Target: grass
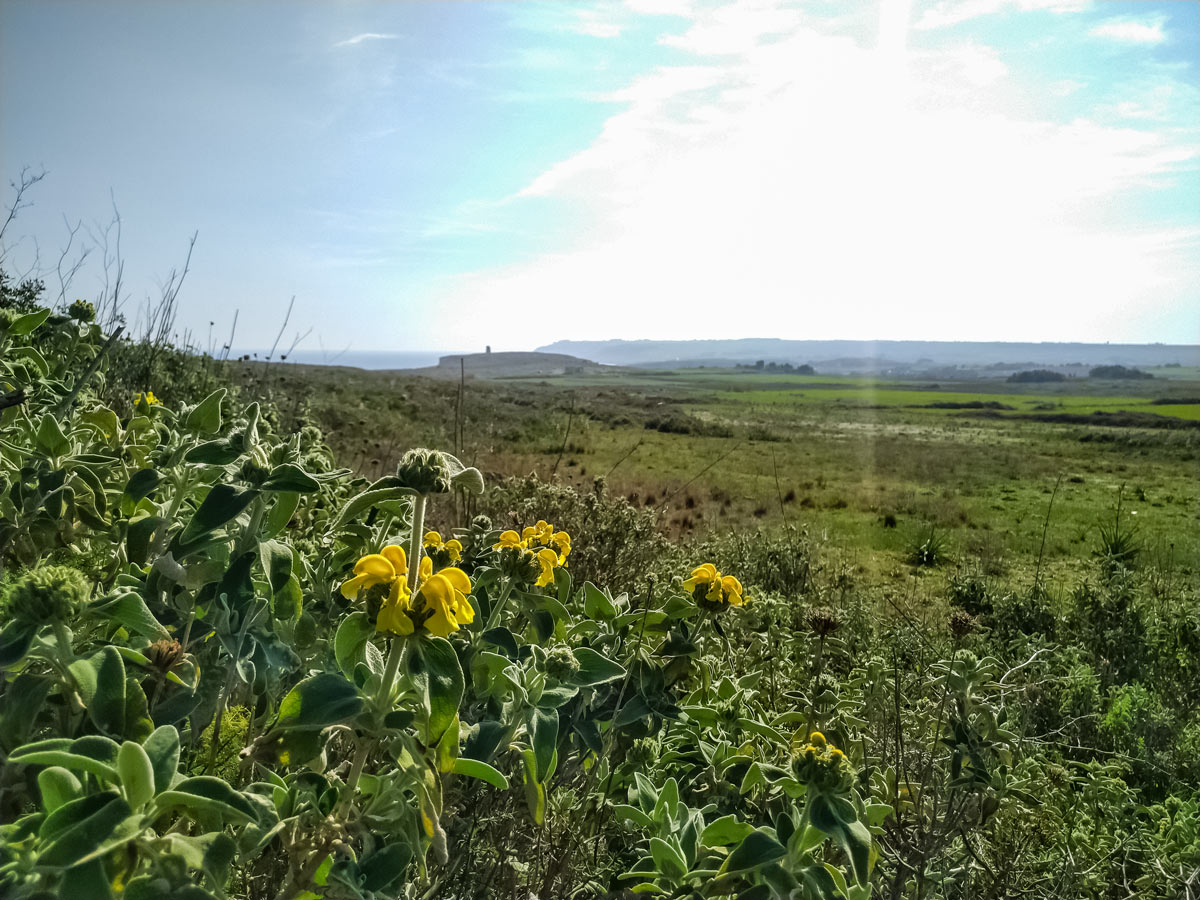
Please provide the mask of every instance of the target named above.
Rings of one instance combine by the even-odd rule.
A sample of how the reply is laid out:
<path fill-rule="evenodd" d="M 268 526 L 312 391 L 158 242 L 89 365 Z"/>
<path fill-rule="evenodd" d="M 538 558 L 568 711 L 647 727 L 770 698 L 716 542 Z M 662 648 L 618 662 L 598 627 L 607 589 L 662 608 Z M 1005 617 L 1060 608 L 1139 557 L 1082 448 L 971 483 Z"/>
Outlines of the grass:
<path fill-rule="evenodd" d="M 495 475 L 534 473 L 584 487 L 604 475 L 612 491 L 659 512 L 664 530 L 673 537 L 698 536 L 748 522 L 769 531 L 788 524 L 804 528 L 865 573 L 885 579 L 908 577 L 907 552 L 933 526 L 945 542 L 943 553 L 953 564 L 1000 568 L 1020 574 L 1036 565 L 1047 506 L 1055 483 L 1062 478 L 1043 552 L 1043 572 L 1076 569 L 1089 558 L 1122 485 L 1126 486 L 1124 513 L 1148 543 L 1173 544 L 1182 560 L 1200 555 L 1195 469 L 1200 447 L 1200 430 L 1114 427 L 1093 422 L 1060 423 L 1031 417 L 1126 410 L 1179 419 L 1200 419 L 1200 404 L 1152 405 L 1156 397 L 1200 397 L 1200 382 L 1130 384 L 1126 395 L 1102 394 L 1087 380 L 1045 385 L 1008 385 L 1002 382 L 941 383 L 735 373 L 695 369 L 467 382 L 463 407 L 468 440 L 460 455 Z M 278 366 L 272 384 L 288 397 L 306 397 L 308 412 L 324 426 L 339 457 L 372 476 L 387 471 L 406 448 L 424 443 L 453 447 L 456 384 L 388 373 Z M 992 402 L 1015 408 L 997 411 L 928 408 L 928 404 Z M 246 367 L 242 375 L 261 379 L 259 368 Z"/>

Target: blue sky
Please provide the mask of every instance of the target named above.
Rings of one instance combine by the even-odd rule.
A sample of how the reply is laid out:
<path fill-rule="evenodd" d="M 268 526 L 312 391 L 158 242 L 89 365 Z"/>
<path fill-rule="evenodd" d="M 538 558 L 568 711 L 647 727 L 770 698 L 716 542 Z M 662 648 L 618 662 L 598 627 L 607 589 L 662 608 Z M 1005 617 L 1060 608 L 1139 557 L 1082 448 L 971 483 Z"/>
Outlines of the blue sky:
<path fill-rule="evenodd" d="M 95 230 L 121 209 L 130 317 L 183 257 L 190 234 L 199 232 L 178 324 L 206 342 L 210 321 L 223 340 L 238 309 L 238 345 L 269 347 L 291 296 L 297 297 L 289 331 L 315 329 L 303 346 L 365 350 L 526 349 L 558 339 L 754 337 L 1199 342 L 1200 317 L 1200 5 L 1189 2 L 1086 2 L 1075 0 L 915 0 L 704 3 L 668 0 L 586 3 L 101 3 L 0 0 L 0 160 L 8 181 L 25 165 L 48 171 L 6 239 L 10 269 L 39 267 L 56 295 L 55 265 L 70 221 Z M 100 253 L 92 253 L 69 293 L 92 298 L 101 288 Z"/>

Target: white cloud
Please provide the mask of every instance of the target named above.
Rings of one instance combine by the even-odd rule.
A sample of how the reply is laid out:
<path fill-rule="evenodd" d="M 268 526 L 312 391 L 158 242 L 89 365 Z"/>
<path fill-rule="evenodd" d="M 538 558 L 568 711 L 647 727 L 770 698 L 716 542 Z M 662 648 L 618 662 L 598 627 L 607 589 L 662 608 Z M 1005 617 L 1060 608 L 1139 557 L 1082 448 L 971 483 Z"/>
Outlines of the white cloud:
<path fill-rule="evenodd" d="M 1161 17 L 1153 20 L 1109 19 L 1089 31 L 1092 36 L 1106 38 L 1125 43 L 1155 45 L 1166 41 L 1166 35 L 1163 29 L 1165 22 Z"/>
<path fill-rule="evenodd" d="M 1079 12 L 1091 7 L 1089 0 L 942 0 L 924 10 L 914 27 L 920 30 L 943 28 L 957 25 L 973 19 L 1006 11 L 1047 11 L 1061 14 Z"/>
<path fill-rule="evenodd" d="M 355 46 L 368 41 L 387 40 L 392 40 L 397 39 L 400 35 L 387 33 L 368 33 L 359 34 L 347 39 L 337 42 L 333 46 L 336 48 Z"/>
<path fill-rule="evenodd" d="M 1166 129 L 1107 126 L 1091 120 L 1037 121 L 1020 102 L 1009 112 L 989 95 L 1007 80 L 1008 66 L 998 50 L 972 41 L 906 55 L 892 42 L 877 52 L 846 38 L 827 36 L 754 3 L 696 15 L 676 43 L 694 51 L 694 64 L 660 67 L 604 99 L 625 104 L 588 148 L 557 163 L 528 184 L 518 197 L 561 202 L 583 224 L 566 247 L 521 264 L 473 273 L 457 281 L 450 301 L 472 311 L 493 344 L 529 345 L 525 323 L 492 318 L 487 311 L 534 305 L 556 310 L 552 339 L 649 336 L 687 338 L 752 335 L 1104 340 L 1124 333 L 1148 311 L 1193 297 L 1200 228 L 1131 227 L 1121 202 L 1135 193 L 1197 171 L 1197 143 Z M 946 92 L 946 80 L 966 81 L 971 90 Z M 731 27 L 723 39 L 709 29 L 719 19 Z"/>

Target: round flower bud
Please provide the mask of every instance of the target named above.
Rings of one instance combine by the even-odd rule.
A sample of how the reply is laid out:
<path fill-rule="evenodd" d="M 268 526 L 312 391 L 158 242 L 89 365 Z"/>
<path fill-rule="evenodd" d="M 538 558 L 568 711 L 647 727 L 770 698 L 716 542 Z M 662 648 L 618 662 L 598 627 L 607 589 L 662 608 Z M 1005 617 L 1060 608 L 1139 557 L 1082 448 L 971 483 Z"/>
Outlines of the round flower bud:
<path fill-rule="evenodd" d="M 422 494 L 447 493 L 451 490 L 451 471 L 443 454 L 434 450 L 419 448 L 407 451 L 397 467 L 396 476 L 403 486 L 410 488 Z"/>
<path fill-rule="evenodd" d="M 77 299 L 68 307 L 68 316 L 72 319 L 81 323 L 90 323 L 95 319 L 96 311 L 94 305 L 90 302 L 81 299 Z"/>
<path fill-rule="evenodd" d="M 955 608 L 952 612 L 949 619 L 949 629 L 954 638 L 960 641 L 964 639 L 974 631 L 976 626 L 976 620 L 965 609 L 959 608 Z"/>
<path fill-rule="evenodd" d="M 249 484 L 256 487 L 262 484 L 270 474 L 268 469 L 251 459 L 246 459 L 241 466 L 241 477 Z"/>
<path fill-rule="evenodd" d="M 826 637 L 840 629 L 842 620 L 836 611 L 827 607 L 821 607 L 811 611 L 807 617 L 809 627 L 820 637 Z"/>
<path fill-rule="evenodd" d="M 546 673 L 560 681 L 567 681 L 580 671 L 580 663 L 569 648 L 564 645 L 557 645 L 548 651 L 545 667 Z"/>
<path fill-rule="evenodd" d="M 6 597 L 5 610 L 12 618 L 32 624 L 42 624 L 52 621 L 68 621 L 80 610 L 90 597 L 91 589 L 84 575 L 75 569 L 58 565 L 45 565 L 30 571 L 19 577 L 10 587 Z"/>
<path fill-rule="evenodd" d="M 793 759 L 792 768 L 797 780 L 815 790 L 830 794 L 846 794 L 853 788 L 854 774 L 852 766 L 841 750 L 829 743 L 820 732 L 813 732 L 806 743 L 799 747 Z"/>
<path fill-rule="evenodd" d="M 178 666 L 184 656 L 184 650 L 179 641 L 170 639 L 162 639 L 152 643 L 146 650 L 144 655 L 148 658 L 152 667 L 164 675 Z"/>

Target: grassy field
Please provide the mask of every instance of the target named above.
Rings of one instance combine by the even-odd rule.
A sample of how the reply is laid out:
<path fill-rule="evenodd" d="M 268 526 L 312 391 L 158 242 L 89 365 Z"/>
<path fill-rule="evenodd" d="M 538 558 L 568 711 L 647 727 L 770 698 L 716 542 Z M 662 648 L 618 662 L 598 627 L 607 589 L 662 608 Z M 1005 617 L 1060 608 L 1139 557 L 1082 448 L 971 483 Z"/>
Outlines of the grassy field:
<path fill-rule="evenodd" d="M 534 473 L 584 487 L 604 475 L 610 488 L 639 506 L 654 508 L 671 537 L 697 536 L 749 521 L 768 531 L 787 524 L 803 528 L 861 571 L 885 578 L 907 577 L 909 549 L 934 534 L 949 565 L 997 574 L 1022 574 L 1041 565 L 1047 571 L 1076 569 L 1091 556 L 1101 523 L 1112 525 L 1120 496 L 1123 527 L 1135 528 L 1145 551 L 1190 567 L 1200 550 L 1200 487 L 1195 476 L 1200 450 L 1199 405 L 1200 381 L 1069 382 L 1015 385 L 997 381 L 940 382 L 765 374 L 720 370 L 639 371 L 466 382 L 462 388 L 462 446 L 455 441 L 459 384 L 354 369 L 275 369 L 275 389 L 307 400 L 314 416 L 327 427 L 338 454 L 371 474 L 386 471 L 406 448 L 426 441 L 452 447 L 493 475 Z M 262 378 L 253 368 L 244 377 Z"/>
<path fill-rule="evenodd" d="M 105 336 L 82 303 L 68 316 L 0 309 L 0 381 L 7 385 L 0 467 L 0 894 L 5 897 L 360 898 L 616 900 L 633 888 L 666 896 L 926 898 L 1174 898 L 1187 895 L 1200 864 L 1200 628 L 1198 620 L 1195 381 L 1056 385 L 789 378 L 733 372 L 612 372 L 458 382 L 405 373 L 213 362 L 140 344 L 117 344 L 103 377 L 89 384 Z"/>

